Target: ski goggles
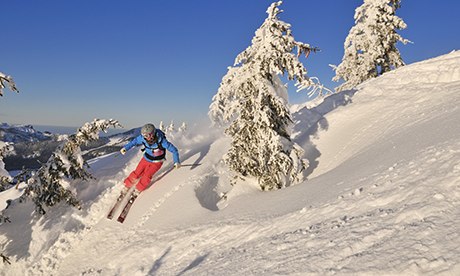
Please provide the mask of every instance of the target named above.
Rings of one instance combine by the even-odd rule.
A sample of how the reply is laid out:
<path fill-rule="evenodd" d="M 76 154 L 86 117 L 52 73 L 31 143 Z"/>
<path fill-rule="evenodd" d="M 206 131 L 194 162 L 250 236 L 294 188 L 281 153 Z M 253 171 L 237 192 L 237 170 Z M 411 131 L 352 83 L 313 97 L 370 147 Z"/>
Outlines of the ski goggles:
<path fill-rule="evenodd" d="M 154 133 L 146 133 L 148 134 L 143 134 L 143 137 L 148 140 L 153 140 L 154 136 Z"/>

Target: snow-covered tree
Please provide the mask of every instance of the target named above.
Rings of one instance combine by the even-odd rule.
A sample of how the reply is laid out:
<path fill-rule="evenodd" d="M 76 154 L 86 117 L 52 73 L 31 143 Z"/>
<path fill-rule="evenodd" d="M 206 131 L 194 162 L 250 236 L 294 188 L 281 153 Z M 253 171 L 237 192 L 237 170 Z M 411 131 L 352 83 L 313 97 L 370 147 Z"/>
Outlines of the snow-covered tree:
<path fill-rule="evenodd" d="M 11 184 L 12 177 L 11 176 L 5 169 L 3 159 L 6 156 L 12 151 L 12 146 L 7 143 L 0 141 L 0 192 L 6 190 Z"/>
<path fill-rule="evenodd" d="M 186 133 L 185 132 L 187 129 L 187 125 L 184 121 L 180 127 L 179 127 L 178 131 L 182 133 Z"/>
<path fill-rule="evenodd" d="M 69 136 L 55 151 L 46 163 L 38 170 L 37 174 L 28 181 L 28 185 L 22 197 L 23 198 L 32 198 L 36 206 L 39 213 L 44 214 L 46 206 L 53 206 L 62 201 L 66 202 L 70 205 L 78 207 L 80 203 L 73 193 L 70 189 L 70 179 L 81 179 L 85 180 L 93 177 L 86 169 L 88 166 L 82 156 L 80 147 L 88 142 L 98 140 L 100 131 L 106 131 L 110 126 L 117 127 L 121 127 L 117 120 L 105 120 L 95 119 L 93 122 L 84 124 L 75 134 Z"/>
<path fill-rule="evenodd" d="M 397 41 L 406 44 L 410 41 L 401 37 L 396 31 L 406 29 L 407 26 L 403 20 L 394 14 L 400 6 L 400 0 L 364 0 L 364 4 L 357 8 L 354 15 L 355 25 L 351 29 L 344 43 L 344 55 L 341 64 L 332 67 L 336 73 L 334 81 L 344 80 L 344 83 L 337 87 L 335 91 L 340 91 L 350 89 L 367 80 L 378 76 L 393 69 L 405 65 L 396 46 Z"/>
<path fill-rule="evenodd" d="M 12 178 L 11 177 L 9 173 L 4 169 L 4 165 L 3 158 L 13 150 L 13 147 L 9 144 L 2 141 L 0 141 L 0 191 L 3 191 L 10 183 Z M 15 92 L 19 92 L 14 82 L 12 77 L 4 74 L 5 73 L 0 72 L 0 96 L 3 96 L 3 89 L 7 86 L 8 86 L 10 90 Z"/>
<path fill-rule="evenodd" d="M 251 176 L 257 178 L 262 189 L 267 190 L 282 188 L 300 179 L 302 170 L 308 165 L 301 158 L 303 150 L 289 138 L 292 121 L 288 105 L 287 87 L 278 76 L 286 75 L 289 80 L 295 80 L 295 84 L 299 90 L 317 85 L 307 75 L 307 70 L 299 60 L 301 54 L 308 54 L 316 49 L 307 44 L 295 40 L 291 32 L 291 25 L 278 19 L 278 15 L 282 12 L 279 8 L 283 1 L 279 1 L 272 4 L 267 10 L 268 16 L 256 33 L 252 40 L 252 45 L 237 56 L 233 67 L 229 67 L 210 106 L 209 116 L 213 122 L 226 126 L 226 134 L 232 137 L 231 147 L 224 157 L 226 164 L 234 171 L 244 176 Z"/>
<path fill-rule="evenodd" d="M 19 92 L 14 82 L 12 77 L 0 72 L 0 96 L 3 96 L 3 89 L 7 87 L 12 91 L 17 92 Z"/>
<path fill-rule="evenodd" d="M 4 169 L 4 165 L 3 158 L 9 153 L 13 150 L 13 147 L 7 143 L 0 141 L 0 191 L 3 191 L 6 185 L 10 182 L 11 178 L 11 177 L 8 172 Z M 5 73 L 0 72 L 0 96 L 3 96 L 3 89 L 7 86 L 8 86 L 10 90 L 15 92 L 19 92 L 14 82 L 12 77 L 4 74 Z"/>
<path fill-rule="evenodd" d="M 8 144 L 0 140 L 0 192 L 3 191 L 11 185 L 12 179 L 11 175 L 5 170 L 4 166 L 3 157 L 7 154 L 12 151 L 12 147 Z M 15 92 L 19 92 L 11 76 L 6 75 L 0 71 L 0 96 L 3 96 L 3 89 L 8 86 L 10 90 Z M 10 264 L 9 257 L 3 254 L 3 251 L 0 255 L 4 263 Z M 2 223 L 10 219 L 6 216 L 1 211 L 0 216 L 0 222 Z"/>
<path fill-rule="evenodd" d="M 168 127 L 167 126 L 166 133 L 167 133 L 171 134 L 175 132 L 175 126 L 174 121 L 171 121 L 171 122 Z"/>
<path fill-rule="evenodd" d="M 4 169 L 4 165 L 3 158 L 5 154 L 5 152 L 9 151 L 8 146 L 7 144 L 1 141 L 0 142 L 0 192 L 1 192 L 7 189 L 11 184 L 11 179 L 12 179 L 9 173 Z M 4 223 L 5 221 L 9 221 L 9 218 L 2 213 L 4 212 L 0 212 L 0 223 Z M 0 253 L 0 257 L 2 258 L 4 263 L 10 263 L 9 258 L 5 255 L 3 253 Z"/>
<path fill-rule="evenodd" d="M 164 132 L 166 132 L 166 128 L 162 120 L 159 125 L 159 129 Z"/>

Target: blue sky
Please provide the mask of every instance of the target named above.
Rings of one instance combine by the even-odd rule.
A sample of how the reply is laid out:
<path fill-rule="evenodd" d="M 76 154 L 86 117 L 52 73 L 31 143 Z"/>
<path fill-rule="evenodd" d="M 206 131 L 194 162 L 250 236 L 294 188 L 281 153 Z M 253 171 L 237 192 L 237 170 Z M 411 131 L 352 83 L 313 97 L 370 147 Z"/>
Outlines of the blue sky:
<path fill-rule="evenodd" d="M 137 127 L 147 122 L 157 124 L 161 121 L 192 124 L 206 117 L 209 105 L 219 86 L 220 82 L 237 55 L 250 45 L 254 33 L 266 17 L 266 9 L 274 1 L 220 0 L 170 0 L 166 1 L 140 0 L 127 1 L 109 0 L 81 0 L 77 1 L 47 0 L 24 0 L 3 2 L 0 18 L 2 41 L 0 45 L 0 71 L 13 76 L 21 92 L 17 94 L 6 91 L 4 97 L 0 98 L 0 121 L 15 124 L 30 124 L 64 126 L 78 126 L 95 118 L 116 119 L 127 128 Z M 279 18 L 291 24 L 295 39 L 321 48 L 321 52 L 312 55 L 304 61 L 310 76 L 315 76 L 332 89 L 338 85 L 330 81 L 334 74 L 328 64 L 339 64 L 343 55 L 343 42 L 353 24 L 354 9 L 362 4 L 362 0 L 285 0 L 281 7 L 284 11 Z M 409 27 L 400 33 L 415 44 L 398 45 L 404 61 L 408 64 L 447 53 L 460 47 L 460 24 L 457 13 L 460 9 L 460 1 L 403 0 L 398 14 Z M 292 103 L 305 102 L 308 96 L 291 90 L 289 96 Z"/>

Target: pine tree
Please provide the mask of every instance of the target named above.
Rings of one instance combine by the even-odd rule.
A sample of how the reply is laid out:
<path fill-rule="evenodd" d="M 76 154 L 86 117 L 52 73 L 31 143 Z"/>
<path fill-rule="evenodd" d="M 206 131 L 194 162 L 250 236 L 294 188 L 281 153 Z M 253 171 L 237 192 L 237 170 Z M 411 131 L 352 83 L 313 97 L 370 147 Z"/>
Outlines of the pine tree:
<path fill-rule="evenodd" d="M 227 73 L 223 78 L 217 93 L 213 98 L 209 113 L 211 120 L 218 124 L 227 125 L 225 133 L 232 137 L 231 147 L 224 157 L 226 164 L 234 171 L 244 176 L 251 176 L 258 179 L 260 187 L 264 190 L 279 189 L 301 179 L 301 172 L 308 166 L 301 158 L 303 150 L 289 138 L 292 121 L 288 105 L 287 89 L 278 76 L 286 74 L 289 80 L 295 80 L 299 90 L 315 85 L 307 75 L 307 71 L 298 58 L 301 54 L 308 54 L 316 49 L 307 44 L 295 41 L 290 29 L 290 25 L 278 19 L 278 15 L 282 12 L 279 8 L 283 1 L 279 1 L 272 4 L 267 10 L 268 16 L 262 25 L 255 33 L 251 46 L 237 56 L 234 66 L 229 68 Z"/>
<path fill-rule="evenodd" d="M 4 169 L 4 164 L 3 160 L 5 149 L 7 146 L 7 144 L 1 141 L 0 142 L 0 192 L 1 192 L 5 190 L 11 186 L 11 177 L 9 173 Z M 5 221 L 9 221 L 9 217 L 5 216 L 3 211 L 1 212 L 0 213 L 0 223 L 4 223 Z M 9 260 L 7 256 L 2 253 L 0 253 L 0 257 L 2 257 L 5 264 L 5 262 L 9 263 Z"/>
<path fill-rule="evenodd" d="M 162 120 L 159 125 L 159 129 L 164 132 L 166 132 L 166 126 L 165 128 L 164 124 Z"/>
<path fill-rule="evenodd" d="M 14 82 L 12 77 L 4 74 L 5 73 L 0 72 L 0 96 L 3 96 L 3 89 L 7 87 L 8 86 L 11 91 L 15 92 L 19 92 Z"/>
<path fill-rule="evenodd" d="M 410 41 L 401 37 L 396 31 L 405 29 L 407 26 L 403 20 L 394 14 L 400 6 L 400 0 L 364 0 L 364 4 L 357 8 L 354 15 L 355 25 L 351 29 L 344 43 L 344 55 L 340 65 L 333 67 L 336 73 L 332 81 L 338 81 L 342 80 L 346 81 L 335 89 L 339 91 L 350 89 L 367 80 L 378 76 L 393 69 L 405 65 L 396 46 L 397 41 L 407 44 Z"/>
<path fill-rule="evenodd" d="M 5 157 L 12 152 L 13 149 L 11 145 L 2 141 L 0 141 L 0 192 L 1 192 L 11 187 L 12 178 L 10 174 L 5 169 L 3 159 Z"/>
<path fill-rule="evenodd" d="M 3 159 L 7 154 L 13 150 L 12 146 L 4 142 L 0 141 L 0 192 L 6 189 L 11 183 L 11 179 L 12 179 L 8 172 L 4 169 L 4 164 Z M 4 74 L 5 73 L 0 72 L 0 96 L 3 96 L 3 89 L 7 86 L 8 86 L 10 90 L 15 92 L 19 92 L 14 82 L 12 77 Z"/>
<path fill-rule="evenodd" d="M 96 119 L 91 123 L 86 123 L 78 130 L 76 134 L 70 135 L 55 151 L 46 163 L 40 168 L 35 176 L 28 180 L 28 185 L 21 199 L 31 198 L 34 202 L 38 211 L 41 215 L 45 213 L 45 207 L 51 207 L 62 201 L 79 208 L 80 203 L 69 187 L 69 180 L 74 179 L 81 179 L 86 180 L 93 177 L 86 169 L 88 166 L 84 160 L 81 153 L 81 146 L 95 140 L 99 139 L 99 131 L 105 131 L 111 126 L 120 128 L 120 124 L 115 120 L 102 120 Z"/>
<path fill-rule="evenodd" d="M 167 128 L 166 133 L 171 134 L 173 134 L 175 131 L 175 127 L 173 119 Z"/>
<path fill-rule="evenodd" d="M 11 185 L 12 179 L 11 175 L 4 169 L 4 165 L 3 158 L 6 154 L 12 151 L 12 147 L 6 143 L 0 141 L 0 191 L 3 191 Z M 8 84 L 9 89 L 15 92 L 19 92 L 11 76 L 6 75 L 0 71 L 0 96 L 3 96 L 3 90 Z M 3 211 L 0 214 L 0 223 L 3 223 L 7 221 L 10 222 L 9 218 L 5 215 Z M 3 251 L 0 255 L 4 263 L 11 264 L 9 257 L 3 254 Z"/>
<path fill-rule="evenodd" d="M 178 131 L 182 133 L 186 133 L 185 132 L 187 129 L 187 125 L 184 121 L 180 127 L 179 127 Z"/>

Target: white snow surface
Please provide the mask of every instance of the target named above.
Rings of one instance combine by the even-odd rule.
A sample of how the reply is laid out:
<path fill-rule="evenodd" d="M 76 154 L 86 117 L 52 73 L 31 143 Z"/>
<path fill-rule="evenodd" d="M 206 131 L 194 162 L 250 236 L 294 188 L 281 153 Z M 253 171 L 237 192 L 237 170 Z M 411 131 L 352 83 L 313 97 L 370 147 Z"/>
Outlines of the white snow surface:
<path fill-rule="evenodd" d="M 231 176 L 220 161 L 230 142 L 218 131 L 212 131 L 204 127 L 172 141 L 180 150 L 183 167 L 172 171 L 171 156 L 155 178 L 155 183 L 138 198 L 124 224 L 106 219 L 107 213 L 122 187 L 122 181 L 136 165 L 142 153 L 133 149 L 125 156 L 112 154 L 91 161 L 91 170 L 98 179 L 92 181 L 72 183 L 84 205 L 81 211 L 65 205 L 52 209 L 43 217 L 33 217 L 33 203 L 13 203 L 5 212 L 13 221 L 0 226 L 0 240 L 4 254 L 10 256 L 12 264 L 0 266 L 0 275 L 328 275 L 332 274 L 373 275 L 460 275 L 460 51 L 455 51 L 446 55 L 403 67 L 361 85 L 354 91 L 345 91 L 327 98 L 315 109 L 296 108 L 294 138 L 306 151 L 310 164 L 305 182 L 278 191 L 260 192 L 253 181 L 240 181 L 230 192 L 228 183 Z M 18 190 L 9 190 L 0 195 L 0 201 L 17 196 Z M 226 200 L 219 200 L 221 194 L 226 194 Z"/>

